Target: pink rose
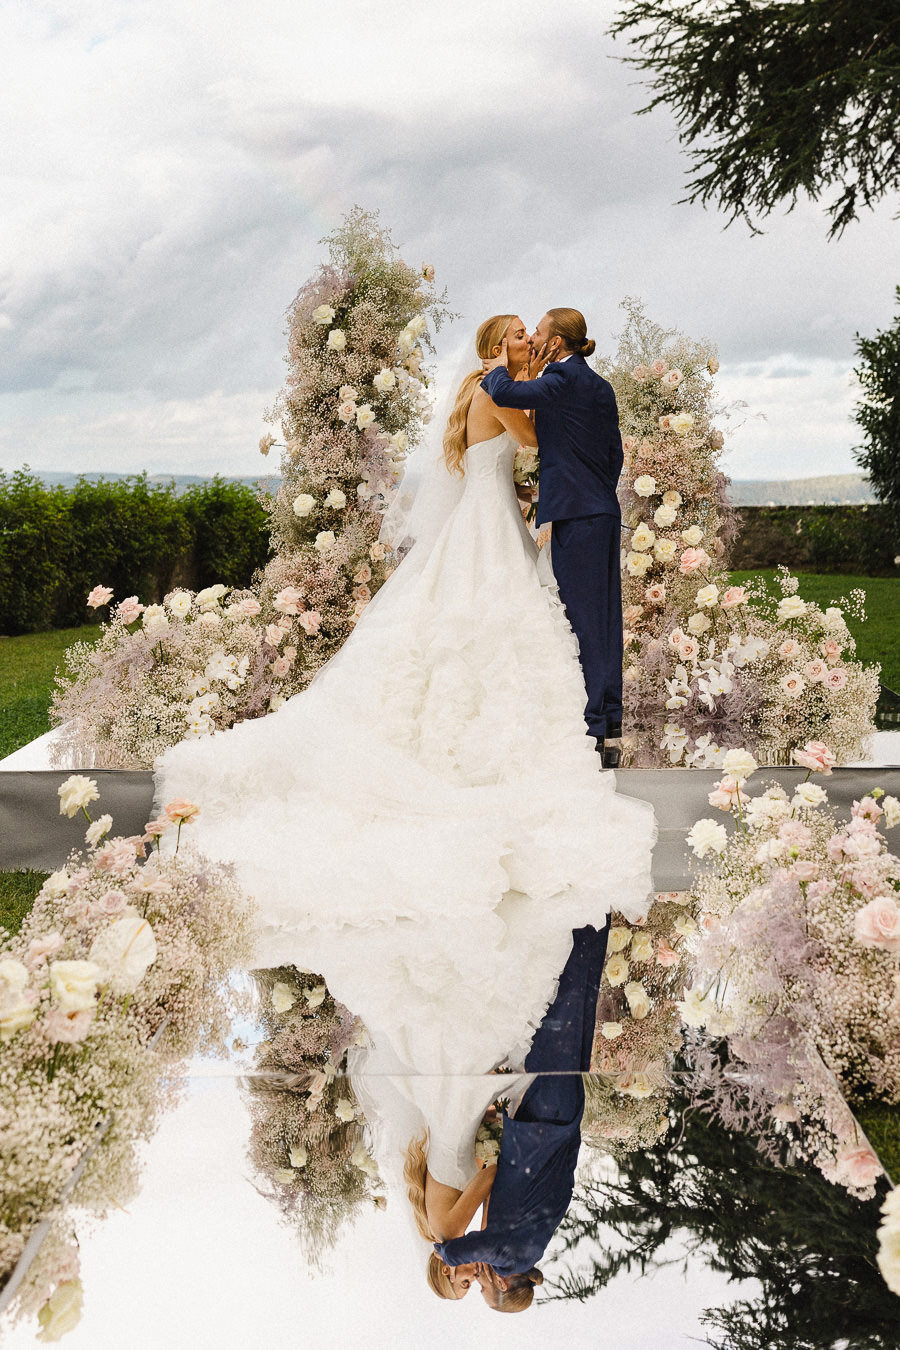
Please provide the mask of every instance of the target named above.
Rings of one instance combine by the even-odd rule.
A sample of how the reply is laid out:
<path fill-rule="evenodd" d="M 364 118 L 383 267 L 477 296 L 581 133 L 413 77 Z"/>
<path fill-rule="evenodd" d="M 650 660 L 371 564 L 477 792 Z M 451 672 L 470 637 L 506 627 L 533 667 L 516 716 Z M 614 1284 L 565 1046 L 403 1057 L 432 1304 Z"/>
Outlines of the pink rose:
<path fill-rule="evenodd" d="M 730 810 L 734 801 L 739 795 L 739 788 L 736 778 L 727 775 L 714 785 L 714 789 L 708 796 L 708 803 L 713 806 L 726 811 Z"/>
<path fill-rule="evenodd" d="M 681 629 L 677 627 L 670 632 L 667 640 L 669 646 L 676 650 L 680 649 L 681 645 L 685 639 L 685 635 Z"/>
<path fill-rule="evenodd" d="M 807 898 L 812 904 L 827 899 L 834 891 L 836 887 L 836 883 L 831 879 L 815 880 L 809 887 L 807 894 Z"/>
<path fill-rule="evenodd" d="M 299 622 L 307 635 L 311 636 L 318 633 L 321 621 L 321 614 L 315 610 L 308 610 L 300 614 L 299 618 Z"/>
<path fill-rule="evenodd" d="M 883 813 L 881 808 L 875 798 L 871 796 L 865 796 L 859 801 L 854 801 L 851 810 L 852 816 L 865 819 L 873 823 L 877 823 Z"/>
<path fill-rule="evenodd" d="M 145 607 L 138 600 L 136 596 L 125 598 L 118 606 L 116 610 L 116 617 L 124 624 L 129 624 L 136 620 L 142 612 Z"/>
<path fill-rule="evenodd" d="M 826 744 L 820 741 L 809 741 L 800 749 L 793 749 L 792 754 L 795 763 L 826 775 L 830 775 L 832 767 L 836 764 L 836 757 Z"/>
<path fill-rule="evenodd" d="M 848 681 L 845 669 L 836 667 L 828 671 L 823 682 L 826 688 L 836 692 L 842 689 L 846 686 Z"/>
<path fill-rule="evenodd" d="M 725 590 L 721 598 L 720 603 L 721 607 L 725 609 L 730 609 L 746 602 L 746 588 L 742 586 L 731 586 Z"/>
<path fill-rule="evenodd" d="M 786 659 L 791 659 L 797 655 L 801 649 L 799 644 L 794 638 L 789 638 L 782 643 L 778 650 L 779 654 Z"/>
<path fill-rule="evenodd" d="M 126 897 L 121 890 L 114 889 L 107 892 L 93 903 L 93 912 L 103 917 L 113 917 L 121 913 L 127 902 Z"/>
<path fill-rule="evenodd" d="M 172 821 L 166 817 L 159 817 L 147 823 L 144 828 L 145 834 L 154 837 L 159 837 L 171 828 Z"/>
<path fill-rule="evenodd" d="M 821 645 L 821 649 L 829 665 L 836 663 L 840 658 L 843 646 L 834 639 L 825 639 Z"/>
<path fill-rule="evenodd" d="M 703 914 L 698 920 L 700 928 L 707 933 L 711 933 L 717 931 L 721 926 L 721 917 L 711 914 Z"/>
<path fill-rule="evenodd" d="M 846 836 L 841 833 L 837 833 L 829 838 L 826 842 L 825 848 L 827 857 L 834 863 L 838 864 L 844 861 L 847 842 Z"/>
<path fill-rule="evenodd" d="M 353 580 L 357 583 L 366 583 L 370 581 L 372 576 L 371 568 L 368 564 L 362 563 L 356 570 L 353 575 Z"/>
<path fill-rule="evenodd" d="M 113 597 L 113 589 L 102 585 L 96 585 L 89 594 L 86 602 L 89 607 L 96 608 L 105 605 Z"/>
<path fill-rule="evenodd" d="M 671 430 L 671 418 L 668 414 L 659 417 L 658 422 L 660 430 L 665 431 Z"/>
<path fill-rule="evenodd" d="M 821 682 L 826 675 L 828 669 L 824 661 L 819 658 L 815 658 L 804 665 L 803 670 L 807 680 L 811 683 Z"/>
<path fill-rule="evenodd" d="M 660 378 L 666 373 L 668 366 L 666 362 L 658 358 L 650 364 L 650 374 L 656 378 Z"/>
<path fill-rule="evenodd" d="M 709 564 L 710 560 L 709 556 L 703 548 L 689 547 L 682 552 L 680 560 L 679 570 L 684 575 L 691 575 Z"/>
<path fill-rule="evenodd" d="M 624 622 L 629 625 L 634 623 L 643 613 L 643 606 L 639 604 L 633 604 L 626 607 L 623 614 Z"/>
<path fill-rule="evenodd" d="M 282 678 L 288 674 L 292 664 L 290 660 L 283 656 L 279 656 L 272 664 L 272 668 L 274 675 L 278 678 Z"/>
<path fill-rule="evenodd" d="M 668 389 L 676 389 L 684 377 L 680 370 L 673 368 L 664 373 L 660 380 L 661 385 Z"/>
<path fill-rule="evenodd" d="M 260 613 L 262 607 L 259 601 L 253 597 L 245 597 L 237 603 L 237 609 L 243 615 L 249 617 L 254 617 Z"/>
<path fill-rule="evenodd" d="M 881 948 L 893 952 L 900 952 L 900 908 L 891 896 L 878 896 L 857 912 L 854 918 L 854 937 L 863 946 L 871 948 Z"/>
<path fill-rule="evenodd" d="M 371 599 L 371 592 L 368 586 L 364 584 L 359 584 L 352 587 L 352 596 L 358 601 L 366 603 Z"/>
<path fill-rule="evenodd" d="M 268 624 L 264 631 L 265 640 L 272 646 L 276 647 L 283 641 L 285 634 L 285 630 L 277 624 Z"/>
<path fill-rule="evenodd" d="M 712 448 L 717 449 L 721 449 L 724 445 L 724 435 L 721 430 L 715 429 L 711 429 L 708 439 Z"/>
<path fill-rule="evenodd" d="M 861 1189 L 871 1187 L 884 1171 L 877 1156 L 867 1145 L 845 1145 L 837 1154 L 836 1163 L 839 1177 L 854 1188 Z"/>
<path fill-rule="evenodd" d="M 656 962 L 660 965 L 667 968 L 674 966 L 681 960 L 680 955 L 669 943 L 665 938 L 659 938 L 656 956 Z"/>
<path fill-rule="evenodd" d="M 628 436 L 623 439 L 623 450 L 627 453 L 631 453 L 637 447 L 637 442 L 635 438 L 630 436 Z"/>
<path fill-rule="evenodd" d="M 277 593 L 273 601 L 273 607 L 283 615 L 295 615 L 299 613 L 303 599 L 302 592 L 291 586 L 287 586 Z"/>
<path fill-rule="evenodd" d="M 199 814 L 200 810 L 198 805 L 183 798 L 175 798 L 164 807 L 164 811 L 171 821 L 177 824 L 182 824 L 190 822 Z"/>
<path fill-rule="evenodd" d="M 790 870 L 792 877 L 797 880 L 803 882 L 810 882 L 815 880 L 818 875 L 819 869 L 819 864 L 812 860 L 797 859 L 792 866 Z"/>
<path fill-rule="evenodd" d="M 783 822 L 778 830 L 778 837 L 789 846 L 795 846 L 801 848 L 808 847 L 812 840 L 812 832 L 808 826 L 799 821 L 790 819 Z"/>
<path fill-rule="evenodd" d="M 58 1008 L 53 1008 L 47 1013 L 46 1024 L 48 1039 L 53 1043 L 64 1043 L 73 1044 L 83 1041 L 89 1033 L 94 1017 L 94 1011 L 89 1009 L 69 1014 L 64 1013 Z"/>
<path fill-rule="evenodd" d="M 692 661 L 699 655 L 699 644 L 694 638 L 685 637 L 682 642 L 679 649 L 680 653 L 685 660 Z"/>
<path fill-rule="evenodd" d="M 32 939 L 26 951 L 24 958 L 24 963 L 29 970 L 35 970 L 45 965 L 48 959 L 59 951 L 64 946 L 64 940 L 58 932 L 52 932 Z"/>
<path fill-rule="evenodd" d="M 632 377 L 639 383 L 645 383 L 651 374 L 650 370 L 645 364 L 640 363 L 632 370 Z"/>
<path fill-rule="evenodd" d="M 666 597 L 666 588 L 664 583 L 657 583 L 647 588 L 644 593 L 646 601 L 653 605 L 661 605 L 665 603 Z"/>
<path fill-rule="evenodd" d="M 136 852 L 135 845 L 132 840 L 119 838 L 111 841 L 98 850 L 94 858 L 94 866 L 100 870 L 108 871 L 114 876 L 123 879 L 129 876 L 133 870 L 136 859 Z"/>

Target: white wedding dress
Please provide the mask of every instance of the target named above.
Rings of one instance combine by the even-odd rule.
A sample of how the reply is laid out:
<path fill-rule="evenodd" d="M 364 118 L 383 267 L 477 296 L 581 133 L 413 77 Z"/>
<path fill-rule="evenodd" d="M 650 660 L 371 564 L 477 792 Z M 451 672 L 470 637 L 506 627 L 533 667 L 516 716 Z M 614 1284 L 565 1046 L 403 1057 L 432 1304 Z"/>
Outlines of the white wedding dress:
<path fill-rule="evenodd" d="M 364 1019 L 375 1045 L 391 1046 L 391 1062 L 413 1073 L 482 1073 L 504 1059 L 519 1067 L 569 953 L 573 927 L 603 924 L 611 907 L 633 920 L 645 913 L 651 890 L 650 860 L 657 829 L 651 805 L 616 793 L 613 773 L 602 771 L 583 719 L 585 693 L 575 639 L 554 588 L 541 585 L 536 568 L 537 549 L 522 519 L 513 484 L 514 440 L 505 433 L 468 448 L 464 489 L 433 542 L 413 549 L 373 600 L 343 648 L 300 693 L 272 714 L 175 747 L 157 760 L 157 804 L 182 795 L 201 805 L 192 836 L 205 854 L 231 862 L 259 905 L 258 964 L 292 963 L 321 972 L 333 994 Z"/>

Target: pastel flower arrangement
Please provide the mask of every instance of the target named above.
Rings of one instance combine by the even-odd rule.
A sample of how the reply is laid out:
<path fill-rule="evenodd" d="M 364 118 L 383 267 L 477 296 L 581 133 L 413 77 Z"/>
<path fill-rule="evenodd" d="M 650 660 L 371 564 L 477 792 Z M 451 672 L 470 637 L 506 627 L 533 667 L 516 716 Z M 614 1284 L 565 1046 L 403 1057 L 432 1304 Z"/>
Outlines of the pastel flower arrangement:
<path fill-rule="evenodd" d="M 692 888 L 700 929 L 693 954 L 695 978 L 678 1006 L 686 1026 L 727 1041 L 726 1059 L 711 1057 L 694 1041 L 694 1097 L 726 1117 L 737 1084 L 744 1099 L 742 1124 L 765 1141 L 789 1133 L 795 1152 L 815 1163 L 827 1178 L 862 1196 L 871 1196 L 883 1169 L 854 1122 L 852 1104 L 874 1099 L 896 1105 L 900 1102 L 900 865 L 884 834 L 900 825 L 900 802 L 877 789 L 853 804 L 849 821 L 841 823 L 828 805 L 827 792 L 810 774 L 828 775 L 837 756 L 819 740 L 795 752 L 795 761 L 809 770 L 791 794 L 777 783 L 752 796 L 745 784 L 758 765 L 745 749 L 725 755 L 724 773 L 708 800 L 732 822 L 731 832 L 712 818 L 696 822 L 687 838 L 696 857 L 711 860 Z"/>
<path fill-rule="evenodd" d="M 433 287 L 433 267 L 414 269 L 401 260 L 376 215 L 355 209 L 326 241 L 331 258 L 298 293 L 288 312 L 287 378 L 268 417 L 280 425 L 283 441 L 268 433 L 259 441 L 262 454 L 282 448 L 282 482 L 275 497 L 267 497 L 273 556 L 250 590 L 228 593 L 223 585 L 171 592 L 160 604 L 142 604 L 136 595 L 118 601 L 95 646 L 79 643 L 67 653 L 67 673 L 54 700 L 53 717 L 66 728 L 56 749 L 58 763 L 70 763 L 73 752 L 85 766 L 148 768 L 158 754 L 185 737 L 201 735 L 277 709 L 286 698 L 306 687 L 314 673 L 341 647 L 380 585 L 392 574 L 398 560 L 378 538 L 382 517 L 395 492 L 400 465 L 430 417 L 430 374 L 422 362 L 448 309 Z M 87 600 L 96 609 L 113 601 L 111 588 L 98 584 Z"/>
<path fill-rule="evenodd" d="M 613 914 L 600 992 L 585 1115 L 584 1137 L 604 1151 L 615 1153 L 653 1145 L 669 1126 L 665 1108 L 672 1090 L 671 1064 L 681 1044 L 681 1025 L 676 1006 L 691 970 L 686 945 L 697 929 L 688 893 L 657 893 L 644 924 L 629 924 L 619 915 Z"/>
<path fill-rule="evenodd" d="M 628 319 L 615 359 L 598 366 L 614 386 L 622 425 L 625 462 L 620 493 L 627 544 L 623 548 L 625 762 L 637 766 L 705 767 L 719 763 L 725 749 L 749 744 L 762 762 L 787 763 L 792 749 L 825 731 L 841 762 L 864 756 L 873 728 L 879 669 L 858 663 L 843 611 L 864 612 L 862 592 L 825 610 L 797 596 L 798 580 L 782 569 L 780 600 L 771 600 L 761 579 L 749 586 L 731 585 L 727 562 L 737 525 L 718 463 L 725 437 L 716 424 L 730 413 L 715 402 L 715 376 L 720 368 L 714 347 L 650 322 L 638 301 L 624 302 Z"/>
<path fill-rule="evenodd" d="M 248 1154 L 261 1193 L 271 1200 L 298 1237 L 307 1258 L 317 1267 L 362 1206 L 385 1204 L 378 1169 L 368 1145 L 365 1121 L 346 1068 L 349 1049 L 366 1042 L 366 1033 L 356 1017 L 333 999 L 319 975 L 285 967 L 254 971 L 259 1025 L 266 1036 L 253 1051 L 253 1072 L 244 1081 L 244 1093 L 252 1121 Z"/>
<path fill-rule="evenodd" d="M 18 936 L 0 931 L 0 1167 L 4 1179 L 0 1209 L 0 1282 L 8 1278 L 35 1226 L 57 1207 L 80 1160 L 88 1161 L 64 1208 L 55 1217 L 45 1259 L 39 1260 L 14 1299 L 13 1318 L 41 1312 L 44 1339 L 53 1339 L 46 1327 L 68 1321 L 79 1303 L 77 1264 L 70 1239 L 59 1240 L 73 1206 L 102 1218 L 112 1205 L 123 1206 L 136 1188 L 138 1143 L 150 1137 L 179 1087 L 185 1058 L 201 1051 L 222 1051 L 230 1017 L 222 982 L 231 967 L 250 958 L 251 912 L 226 868 L 211 865 L 189 848 L 174 849 L 166 842 L 198 813 L 195 804 L 176 800 L 137 837 L 112 837 L 110 815 L 93 821 L 87 808 L 98 797 L 96 781 L 76 774 L 59 789 L 61 812 L 72 817 L 82 812 L 87 820 L 86 847 L 46 880 Z"/>

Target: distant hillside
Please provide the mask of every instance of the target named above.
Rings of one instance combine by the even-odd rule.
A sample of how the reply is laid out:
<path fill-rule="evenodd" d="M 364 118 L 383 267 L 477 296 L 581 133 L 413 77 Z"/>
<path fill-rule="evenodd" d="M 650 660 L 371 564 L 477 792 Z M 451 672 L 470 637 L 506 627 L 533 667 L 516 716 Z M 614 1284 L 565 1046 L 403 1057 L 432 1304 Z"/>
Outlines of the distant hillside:
<path fill-rule="evenodd" d="M 79 474 L 69 472 L 35 471 L 36 476 L 48 486 L 56 486 L 73 487 L 80 477 L 90 481 L 116 481 L 136 475 L 111 472 L 86 472 Z M 196 484 L 211 481 L 212 475 L 154 474 L 148 474 L 149 483 L 165 483 L 174 482 L 179 493 Z M 262 474 L 256 476 L 236 477 L 221 475 L 224 480 L 230 482 L 239 482 L 252 487 L 265 484 L 275 490 L 280 483 L 280 476 Z"/>
<path fill-rule="evenodd" d="M 735 506 L 758 506 L 846 504 L 871 504 L 877 500 L 867 480 L 861 474 L 842 474 L 784 480 L 733 480 L 728 495 Z"/>

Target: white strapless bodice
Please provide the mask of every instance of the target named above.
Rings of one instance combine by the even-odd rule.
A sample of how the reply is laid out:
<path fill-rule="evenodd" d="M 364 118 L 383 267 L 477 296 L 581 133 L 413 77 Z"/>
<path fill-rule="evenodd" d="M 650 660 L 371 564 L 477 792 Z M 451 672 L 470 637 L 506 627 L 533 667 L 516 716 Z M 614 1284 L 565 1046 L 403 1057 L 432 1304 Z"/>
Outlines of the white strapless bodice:
<path fill-rule="evenodd" d="M 506 432 L 468 449 L 464 489 L 428 549 L 413 550 L 376 596 L 339 654 L 276 713 L 173 748 L 157 762 L 157 801 L 184 794 L 201 805 L 195 840 L 209 855 L 230 861 L 259 904 L 258 962 L 270 965 L 292 962 L 321 971 L 334 994 L 363 1018 L 376 1041 L 388 1039 L 399 1062 L 420 1073 L 485 1072 L 507 1056 L 518 1063 L 553 994 L 577 925 L 602 925 L 611 906 L 633 919 L 647 910 L 655 822 L 650 805 L 616 793 L 613 773 L 601 771 L 583 719 L 585 693 L 575 639 L 554 588 L 541 585 L 535 565 L 536 549 L 522 518 L 511 477 L 516 445 Z"/>

